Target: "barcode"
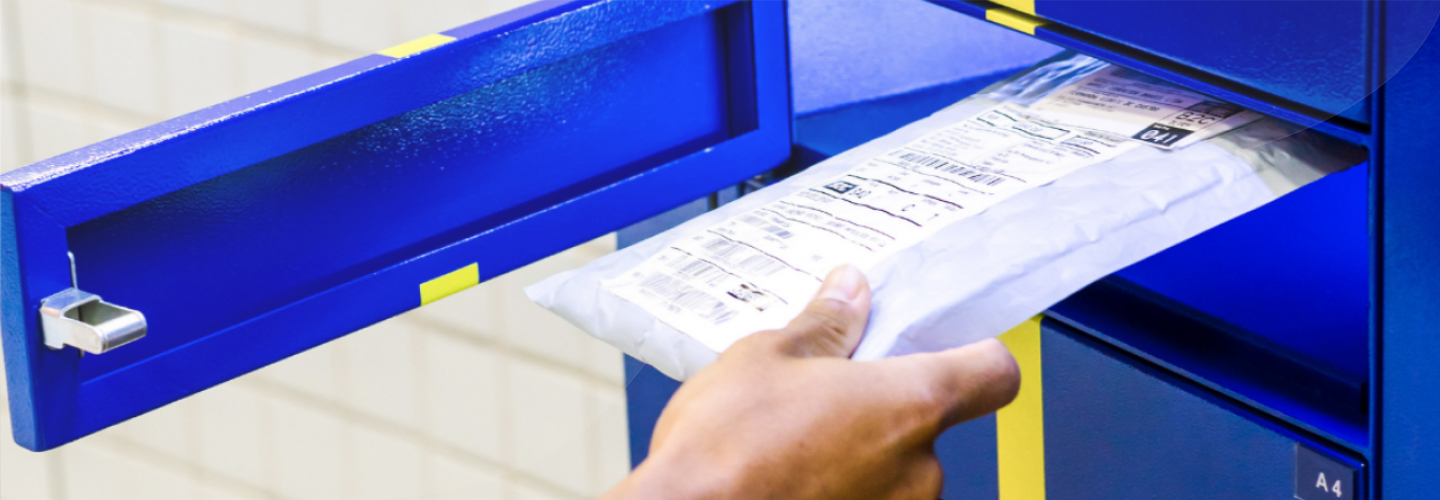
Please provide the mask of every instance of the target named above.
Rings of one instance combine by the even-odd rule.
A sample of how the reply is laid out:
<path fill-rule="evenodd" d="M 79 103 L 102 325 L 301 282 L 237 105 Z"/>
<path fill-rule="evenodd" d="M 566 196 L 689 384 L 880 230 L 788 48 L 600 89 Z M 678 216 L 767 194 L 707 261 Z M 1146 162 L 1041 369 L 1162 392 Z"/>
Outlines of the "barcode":
<path fill-rule="evenodd" d="M 725 274 L 723 270 L 709 263 L 699 259 L 689 258 L 672 262 L 669 266 L 679 274 L 692 278 L 692 281 L 700 281 L 707 282 L 714 278 L 722 277 Z"/>
<path fill-rule="evenodd" d="M 786 267 L 783 263 L 769 256 L 749 248 L 721 238 L 714 238 L 704 243 L 703 247 L 721 260 L 734 265 L 744 272 L 765 277 L 772 275 Z M 747 250 L 754 253 L 736 262 L 733 258 Z"/>
<path fill-rule="evenodd" d="M 640 285 L 641 289 L 665 301 L 678 308 L 684 309 L 698 314 L 704 319 L 716 325 L 724 323 L 735 316 L 737 312 L 727 307 L 723 303 L 703 292 L 694 288 L 675 278 L 663 273 L 654 273 L 643 280 Z"/>
<path fill-rule="evenodd" d="M 714 238 L 703 244 L 704 248 L 720 259 L 728 261 L 730 257 L 745 249 L 745 247 L 722 238 Z"/>
<path fill-rule="evenodd" d="M 927 155 L 923 155 L 911 152 L 902 152 L 896 156 L 911 163 L 934 169 L 941 172 L 954 175 L 971 180 L 971 181 L 989 186 L 996 186 L 1004 182 L 1005 178 L 997 175 L 983 173 L 971 168 Z"/>
<path fill-rule="evenodd" d="M 787 266 L 768 256 L 761 254 L 756 254 L 744 259 L 737 264 L 743 271 L 762 276 L 770 276 Z"/>
<path fill-rule="evenodd" d="M 743 222 L 755 226 L 763 230 L 785 239 L 791 238 L 793 233 L 770 222 L 750 214 L 743 214 L 738 218 Z"/>

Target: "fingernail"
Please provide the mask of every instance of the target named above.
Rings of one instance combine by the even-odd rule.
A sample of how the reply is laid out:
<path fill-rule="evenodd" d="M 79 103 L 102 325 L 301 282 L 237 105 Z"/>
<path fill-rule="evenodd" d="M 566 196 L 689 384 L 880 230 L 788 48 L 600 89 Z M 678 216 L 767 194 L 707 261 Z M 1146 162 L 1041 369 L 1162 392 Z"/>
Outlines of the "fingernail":
<path fill-rule="evenodd" d="M 864 278 L 863 273 L 857 268 L 848 264 L 844 264 L 833 269 L 827 276 L 817 296 L 839 299 L 849 302 L 854 300 L 859 294 Z"/>

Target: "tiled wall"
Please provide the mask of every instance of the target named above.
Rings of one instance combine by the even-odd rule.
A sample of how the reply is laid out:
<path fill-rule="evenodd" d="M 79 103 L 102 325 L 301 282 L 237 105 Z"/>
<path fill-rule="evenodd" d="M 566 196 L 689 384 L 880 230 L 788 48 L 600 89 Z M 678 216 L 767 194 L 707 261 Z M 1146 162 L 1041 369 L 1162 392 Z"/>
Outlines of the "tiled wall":
<path fill-rule="evenodd" d="M 621 355 L 531 304 L 520 287 L 614 250 L 613 237 L 597 240 L 54 451 L 38 455 L 18 448 L 6 435 L 0 445 L 0 499 L 434 499 L 572 499 L 593 497 L 624 475 L 628 465 Z M 3 93 L 0 97 L 0 169 L 7 170 L 332 65 L 413 38 L 513 8 L 525 0 L 0 0 L 0 52 L 3 56 Z"/>

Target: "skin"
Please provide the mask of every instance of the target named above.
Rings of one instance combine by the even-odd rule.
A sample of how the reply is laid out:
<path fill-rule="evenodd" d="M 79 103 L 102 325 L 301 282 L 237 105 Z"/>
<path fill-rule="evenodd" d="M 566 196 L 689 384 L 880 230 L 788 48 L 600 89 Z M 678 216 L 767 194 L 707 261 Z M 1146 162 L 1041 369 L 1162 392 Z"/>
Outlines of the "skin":
<path fill-rule="evenodd" d="M 680 387 L 658 420 L 648 459 L 602 499 L 901 499 L 934 500 L 940 496 L 943 474 L 933 450 L 935 438 L 952 425 L 993 412 L 1011 401 L 1019 389 L 1019 370 L 1007 349 L 993 339 L 946 351 L 861 362 L 848 359 L 862 338 L 870 308 L 870 288 L 862 273 L 849 265 L 834 269 L 804 312 L 783 329 L 759 332 L 738 342 Z"/>

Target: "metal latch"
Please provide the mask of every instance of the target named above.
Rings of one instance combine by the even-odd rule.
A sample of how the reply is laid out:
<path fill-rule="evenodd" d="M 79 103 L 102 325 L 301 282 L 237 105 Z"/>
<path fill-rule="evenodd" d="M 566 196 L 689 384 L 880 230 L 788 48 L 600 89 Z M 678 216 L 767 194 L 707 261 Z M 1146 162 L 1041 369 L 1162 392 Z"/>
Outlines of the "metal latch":
<path fill-rule="evenodd" d="M 42 335 L 45 345 L 52 349 L 62 349 L 66 344 L 92 354 L 100 354 L 143 337 L 147 332 L 146 318 L 138 311 L 102 301 L 100 296 L 74 288 L 74 259 L 71 255 L 72 287 L 43 299 L 40 306 Z"/>

